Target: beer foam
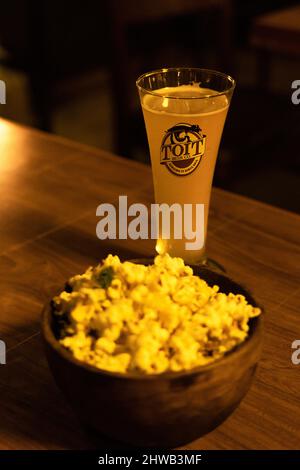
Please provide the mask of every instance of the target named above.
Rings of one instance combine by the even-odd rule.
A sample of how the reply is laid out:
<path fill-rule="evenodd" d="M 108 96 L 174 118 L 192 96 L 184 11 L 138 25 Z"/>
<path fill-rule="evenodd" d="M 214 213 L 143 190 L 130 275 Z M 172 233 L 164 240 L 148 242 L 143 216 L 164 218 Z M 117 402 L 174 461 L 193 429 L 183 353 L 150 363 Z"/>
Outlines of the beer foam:
<path fill-rule="evenodd" d="M 195 83 L 190 85 L 183 85 L 176 87 L 167 87 L 155 90 L 152 94 L 147 94 L 143 97 L 142 106 L 150 112 L 184 116 L 197 115 L 201 116 L 215 113 L 225 110 L 229 105 L 228 100 L 225 94 L 218 95 L 216 91 L 208 88 L 201 87 Z"/>

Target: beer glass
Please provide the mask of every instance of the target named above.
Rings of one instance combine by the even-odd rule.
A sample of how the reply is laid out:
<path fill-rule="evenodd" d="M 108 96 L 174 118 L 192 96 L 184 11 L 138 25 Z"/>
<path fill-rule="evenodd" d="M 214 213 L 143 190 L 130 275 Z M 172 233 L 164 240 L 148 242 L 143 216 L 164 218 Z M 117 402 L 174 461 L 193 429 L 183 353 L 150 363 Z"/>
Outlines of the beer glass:
<path fill-rule="evenodd" d="M 182 219 L 175 220 L 175 211 L 171 211 L 170 215 L 174 221 L 173 225 L 182 223 L 181 237 L 171 232 L 167 237 L 159 227 L 156 249 L 159 254 L 167 252 L 173 256 L 179 256 L 189 263 L 206 263 L 205 245 L 207 232 L 207 223 L 212 182 L 217 155 L 225 121 L 236 82 L 226 74 L 211 70 L 196 68 L 166 68 L 141 75 L 136 83 L 138 89 L 145 122 L 151 159 L 155 197 L 155 203 L 175 208 L 174 204 L 192 208 L 189 213 L 195 234 L 201 229 L 202 242 L 191 249 L 186 248 L 192 245 L 190 237 L 187 233 L 184 218 L 188 214 L 182 213 Z M 203 208 L 201 227 L 197 222 L 197 208 Z"/>

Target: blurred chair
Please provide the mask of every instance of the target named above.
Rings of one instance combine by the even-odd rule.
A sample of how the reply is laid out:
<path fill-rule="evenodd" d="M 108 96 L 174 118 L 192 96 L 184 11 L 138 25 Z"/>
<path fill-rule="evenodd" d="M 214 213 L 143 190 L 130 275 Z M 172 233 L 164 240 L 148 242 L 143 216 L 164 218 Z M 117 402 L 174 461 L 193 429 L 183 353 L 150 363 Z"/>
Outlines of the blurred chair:
<path fill-rule="evenodd" d="M 162 1 L 156 0 L 147 1 L 133 0 L 110 0 L 111 39 L 113 46 L 113 52 L 111 56 L 111 73 L 113 88 L 113 96 L 115 123 L 115 136 L 116 152 L 130 157 L 132 141 L 132 117 L 136 104 L 135 95 L 136 97 L 135 82 L 138 73 L 147 71 L 147 60 L 140 56 L 139 70 L 134 73 L 132 69 L 133 57 L 129 39 L 129 28 L 136 25 L 153 24 L 153 40 L 157 41 L 156 32 L 156 21 L 178 17 L 182 15 L 193 14 L 199 16 L 199 28 L 201 28 L 201 13 L 209 11 L 214 12 L 217 20 L 217 29 L 215 33 L 219 67 L 225 71 L 232 71 L 232 48 L 231 44 L 232 28 L 232 0 L 166 0 Z M 142 43 L 145 38 L 137 36 L 136 41 Z M 174 65 L 169 63 L 161 63 L 159 67 Z M 177 38 L 180 42 L 180 30 Z M 179 46 L 175 43 L 173 49 Z M 204 65 L 199 62 L 199 66 Z"/>
<path fill-rule="evenodd" d="M 258 54 L 257 61 L 258 67 L 258 81 L 259 85 L 262 89 L 267 90 L 270 76 L 270 60 L 273 54 L 280 55 L 300 59 L 300 6 L 294 6 L 289 8 L 284 9 L 259 16 L 254 20 L 250 37 L 251 45 L 255 47 Z"/>

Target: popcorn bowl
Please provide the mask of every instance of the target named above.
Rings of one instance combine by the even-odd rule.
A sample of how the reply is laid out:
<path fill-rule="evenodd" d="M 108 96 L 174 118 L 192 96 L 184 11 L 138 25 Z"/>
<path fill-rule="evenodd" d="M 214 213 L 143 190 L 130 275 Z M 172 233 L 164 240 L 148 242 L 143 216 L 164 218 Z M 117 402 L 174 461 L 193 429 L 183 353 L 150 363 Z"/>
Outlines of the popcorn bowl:
<path fill-rule="evenodd" d="M 168 372 L 152 375 L 145 375 L 130 373 L 125 374 L 105 371 L 79 361 L 59 343 L 54 334 L 54 320 L 49 302 L 44 309 L 42 319 L 42 334 L 49 366 L 57 384 L 81 422 L 89 428 L 116 441 L 128 444 L 134 447 L 147 447 L 170 448 L 188 443 L 210 432 L 224 421 L 237 407 L 249 389 L 260 356 L 262 341 L 262 315 L 249 320 L 249 334 L 245 341 L 214 362 L 207 365 L 180 372 Z M 224 275 L 202 266 L 192 266 L 195 275 L 202 277 L 210 286 L 217 284 L 222 292 L 244 295 L 249 303 L 256 307 L 257 303 L 245 288 Z M 135 262 L 149 264 L 154 260 L 135 260 Z"/>

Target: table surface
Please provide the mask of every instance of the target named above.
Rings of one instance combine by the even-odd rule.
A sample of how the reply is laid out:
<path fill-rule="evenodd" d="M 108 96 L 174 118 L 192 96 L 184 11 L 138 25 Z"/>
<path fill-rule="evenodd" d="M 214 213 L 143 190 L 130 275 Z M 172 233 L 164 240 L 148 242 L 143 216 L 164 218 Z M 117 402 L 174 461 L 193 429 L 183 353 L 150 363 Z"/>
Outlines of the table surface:
<path fill-rule="evenodd" d="M 103 202 L 116 202 L 120 194 L 128 195 L 129 202 L 137 201 L 149 204 L 153 199 L 151 173 L 149 167 L 102 151 L 0 120 L 0 215 L 0 293 L 1 297 L 0 338 L 7 344 L 7 365 L 0 365 L 1 418 L 0 423 L 0 449 L 86 449 L 95 447 L 94 437 L 89 436 L 81 429 L 50 375 L 44 355 L 39 330 L 41 308 L 56 289 L 60 288 L 69 276 L 82 271 L 111 252 L 126 258 L 154 255 L 154 242 L 123 240 L 101 241 L 96 238 L 96 207 Z M 208 250 L 211 256 L 225 266 L 228 274 L 248 287 L 265 310 L 265 332 L 263 354 L 252 388 L 239 407 L 225 423 L 206 436 L 188 445 L 189 449 L 299 449 L 300 437 L 300 367 L 291 363 L 291 343 L 300 337 L 300 311 L 299 307 L 300 253 L 299 242 L 300 216 L 215 188 L 212 197 L 209 223 Z M 97 448 L 113 447 L 113 442 L 97 441 Z"/>

